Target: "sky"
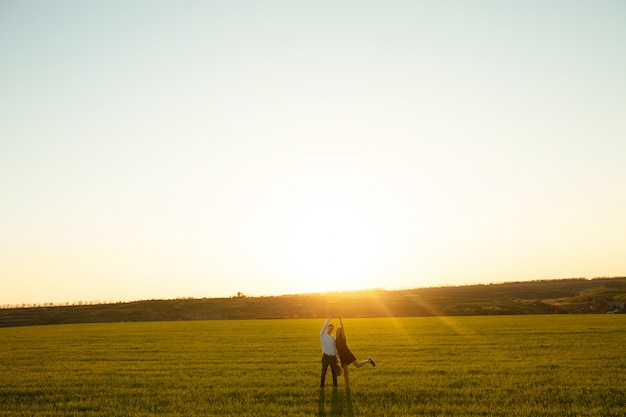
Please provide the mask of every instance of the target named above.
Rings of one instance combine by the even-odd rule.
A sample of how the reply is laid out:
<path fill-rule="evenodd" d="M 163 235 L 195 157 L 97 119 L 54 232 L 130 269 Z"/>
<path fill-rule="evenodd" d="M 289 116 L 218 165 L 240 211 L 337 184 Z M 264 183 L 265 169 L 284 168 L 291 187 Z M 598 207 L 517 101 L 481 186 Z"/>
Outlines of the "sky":
<path fill-rule="evenodd" d="M 260 296 L 376 288 L 395 289 L 549 279 L 626 275 L 626 8 L 624 1 L 202 1 L 114 0 L 0 1 L 0 304 L 124 301 L 186 297 Z"/>

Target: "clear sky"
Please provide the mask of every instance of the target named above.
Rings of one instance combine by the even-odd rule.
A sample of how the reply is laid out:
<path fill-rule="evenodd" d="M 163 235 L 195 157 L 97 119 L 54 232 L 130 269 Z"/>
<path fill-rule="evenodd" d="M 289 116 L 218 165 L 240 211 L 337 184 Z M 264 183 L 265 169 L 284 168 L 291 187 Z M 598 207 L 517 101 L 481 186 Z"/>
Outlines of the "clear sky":
<path fill-rule="evenodd" d="M 626 1 L 162 1 L 152 0 L 0 1 L 0 304 L 90 301 L 116 301 L 159 298 L 287 294 L 365 288 L 391 289 L 559 278 L 626 275 Z"/>

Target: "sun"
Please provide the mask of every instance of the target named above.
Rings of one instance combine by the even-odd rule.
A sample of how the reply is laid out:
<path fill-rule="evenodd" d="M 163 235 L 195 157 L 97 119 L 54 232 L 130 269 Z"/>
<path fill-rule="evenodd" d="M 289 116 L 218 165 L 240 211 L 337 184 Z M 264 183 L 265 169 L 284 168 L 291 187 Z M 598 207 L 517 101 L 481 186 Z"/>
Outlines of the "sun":
<path fill-rule="evenodd" d="M 286 250 L 291 268 L 300 280 L 306 280 L 301 287 L 322 292 L 329 291 L 367 288 L 367 271 L 376 254 L 376 229 L 371 218 L 366 215 L 366 211 L 343 203 L 317 203 L 304 208 L 294 217 L 289 227 Z"/>

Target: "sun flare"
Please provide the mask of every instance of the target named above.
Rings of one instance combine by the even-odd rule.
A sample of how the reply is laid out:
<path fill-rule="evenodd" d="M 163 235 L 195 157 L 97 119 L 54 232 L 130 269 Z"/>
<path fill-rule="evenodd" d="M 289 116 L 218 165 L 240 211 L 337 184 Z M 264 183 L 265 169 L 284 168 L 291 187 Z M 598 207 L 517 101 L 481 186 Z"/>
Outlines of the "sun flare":
<path fill-rule="evenodd" d="M 289 261 L 301 279 L 307 280 L 306 287 L 320 291 L 345 290 L 363 288 L 365 284 L 364 275 L 376 252 L 376 230 L 371 220 L 362 212 L 352 207 L 336 203 L 325 203 L 309 207 L 298 214 L 291 225 L 287 242 L 287 250 Z"/>

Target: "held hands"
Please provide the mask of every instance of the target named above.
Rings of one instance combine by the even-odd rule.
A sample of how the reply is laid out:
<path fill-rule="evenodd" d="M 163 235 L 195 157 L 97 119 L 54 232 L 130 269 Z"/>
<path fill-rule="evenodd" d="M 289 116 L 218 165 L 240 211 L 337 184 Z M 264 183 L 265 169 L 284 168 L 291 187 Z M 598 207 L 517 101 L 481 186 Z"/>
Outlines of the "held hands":
<path fill-rule="evenodd" d="M 341 315 L 337 312 L 335 312 L 330 316 L 337 319 L 342 323 L 342 319 Z"/>

